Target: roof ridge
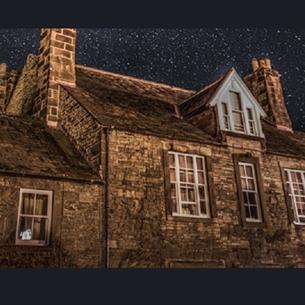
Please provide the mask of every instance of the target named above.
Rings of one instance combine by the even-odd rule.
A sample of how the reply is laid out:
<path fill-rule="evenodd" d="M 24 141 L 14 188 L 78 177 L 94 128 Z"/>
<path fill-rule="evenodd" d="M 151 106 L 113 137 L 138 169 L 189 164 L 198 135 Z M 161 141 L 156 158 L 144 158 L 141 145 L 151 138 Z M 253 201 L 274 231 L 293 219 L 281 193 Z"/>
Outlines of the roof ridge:
<path fill-rule="evenodd" d="M 106 74 L 115 76 L 123 78 L 132 80 L 143 83 L 154 85 L 157 87 L 160 87 L 170 89 L 174 91 L 179 91 L 187 93 L 191 93 L 196 91 L 188 89 L 187 89 L 162 83 L 157 82 L 143 79 L 135 77 L 136 76 L 131 76 L 118 73 L 107 71 L 100 69 L 92 67 L 90 67 L 82 65 L 76 65 L 76 67 L 87 70 L 95 72 L 102 74 Z"/>

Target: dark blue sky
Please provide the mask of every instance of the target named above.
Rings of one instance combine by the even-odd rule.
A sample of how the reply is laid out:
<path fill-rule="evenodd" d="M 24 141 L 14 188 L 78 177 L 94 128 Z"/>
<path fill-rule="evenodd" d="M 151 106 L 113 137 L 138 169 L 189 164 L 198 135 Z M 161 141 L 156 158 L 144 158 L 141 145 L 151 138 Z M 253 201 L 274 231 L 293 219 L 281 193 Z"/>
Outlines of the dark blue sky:
<path fill-rule="evenodd" d="M 191 89 L 198 89 L 223 73 L 233 65 L 242 76 L 249 70 L 251 59 L 265 56 L 271 58 L 273 65 L 282 75 L 282 81 L 286 102 L 295 128 L 305 130 L 305 30 L 279 29 L 206 29 L 201 29 L 79 29 L 77 40 L 77 62 L 83 64 L 125 74 Z M 36 53 L 38 49 L 39 29 L 1 29 L 0 34 L 0 62 L 6 62 L 11 68 L 18 69 L 22 66 L 28 53 Z"/>

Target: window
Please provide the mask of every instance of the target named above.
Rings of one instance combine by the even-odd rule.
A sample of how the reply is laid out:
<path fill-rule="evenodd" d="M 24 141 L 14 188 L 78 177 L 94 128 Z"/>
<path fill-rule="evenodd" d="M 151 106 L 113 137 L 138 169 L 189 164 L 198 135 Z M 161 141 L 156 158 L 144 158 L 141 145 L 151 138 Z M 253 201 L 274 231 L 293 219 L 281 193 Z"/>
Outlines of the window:
<path fill-rule="evenodd" d="M 49 240 L 50 229 L 51 223 L 52 201 L 52 192 L 48 191 L 25 189 L 20 189 L 20 196 L 18 216 L 16 236 L 16 244 L 29 245 L 44 245 L 48 244 Z"/>
<path fill-rule="evenodd" d="M 228 109 L 228 107 L 226 103 L 222 103 L 222 107 L 223 115 L 224 125 L 225 129 L 229 130 L 231 129 L 230 126 L 230 119 Z"/>
<path fill-rule="evenodd" d="M 170 177 L 171 197 L 172 211 L 174 216 L 201 217 L 209 218 L 210 214 L 208 200 L 208 194 L 206 173 L 205 158 L 200 156 L 188 154 L 170 152 L 168 153 Z"/>
<path fill-rule="evenodd" d="M 293 170 L 285 169 L 285 181 L 287 188 L 288 194 L 291 200 L 291 204 L 290 208 L 292 209 L 294 218 L 294 222 L 297 224 L 305 224 L 305 171 L 297 170 Z"/>
<path fill-rule="evenodd" d="M 240 132 L 245 132 L 244 120 L 244 116 L 242 108 L 242 106 L 239 93 L 231 91 L 230 90 L 230 94 L 232 111 L 233 122 L 234 130 Z"/>
<path fill-rule="evenodd" d="M 251 108 L 247 108 L 248 121 L 249 129 L 250 134 L 256 135 L 257 134 L 256 130 L 255 121 L 253 115 L 253 113 Z"/>
<path fill-rule="evenodd" d="M 238 164 L 240 181 L 241 187 L 242 199 L 242 203 L 244 207 L 245 213 L 246 221 L 251 222 L 262 222 L 262 217 L 259 200 L 258 188 L 256 179 L 255 170 L 254 164 L 250 163 L 239 162 Z"/>

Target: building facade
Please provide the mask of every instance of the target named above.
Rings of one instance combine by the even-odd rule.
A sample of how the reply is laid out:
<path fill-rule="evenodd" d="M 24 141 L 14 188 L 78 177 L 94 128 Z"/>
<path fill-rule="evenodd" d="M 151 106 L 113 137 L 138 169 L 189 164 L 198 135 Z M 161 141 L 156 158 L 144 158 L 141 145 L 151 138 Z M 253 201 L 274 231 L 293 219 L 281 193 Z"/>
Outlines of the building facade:
<path fill-rule="evenodd" d="M 29 55 L 22 72 L 9 71 L 5 65 L 1 65 L 0 74 L 1 138 L 0 147 L 0 227 L 2 231 L 0 242 L 0 262 L 1 266 L 96 267 L 188 267 L 302 267 L 305 263 L 305 133 L 293 130 L 284 100 L 279 73 L 273 68 L 269 59 L 252 60 L 252 71 L 242 79 L 233 68 L 213 82 L 196 92 L 82 66 L 75 63 L 76 29 L 42 29 L 39 55 Z"/>

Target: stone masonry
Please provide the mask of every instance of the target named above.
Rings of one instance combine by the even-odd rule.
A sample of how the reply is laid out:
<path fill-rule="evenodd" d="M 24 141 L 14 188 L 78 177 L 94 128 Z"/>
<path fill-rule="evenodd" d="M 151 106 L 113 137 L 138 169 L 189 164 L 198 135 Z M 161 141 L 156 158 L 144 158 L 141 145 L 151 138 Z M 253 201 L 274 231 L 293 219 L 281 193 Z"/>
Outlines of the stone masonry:
<path fill-rule="evenodd" d="M 56 127 L 59 119 L 60 98 L 59 100 L 60 90 L 60 84 L 63 84 L 67 86 L 75 86 L 75 53 L 76 33 L 75 29 L 51 29 L 42 29 L 41 34 L 40 46 L 39 53 L 38 72 L 37 76 L 38 80 L 38 90 L 33 111 L 34 114 L 46 119 L 47 125 L 51 127 Z"/>

